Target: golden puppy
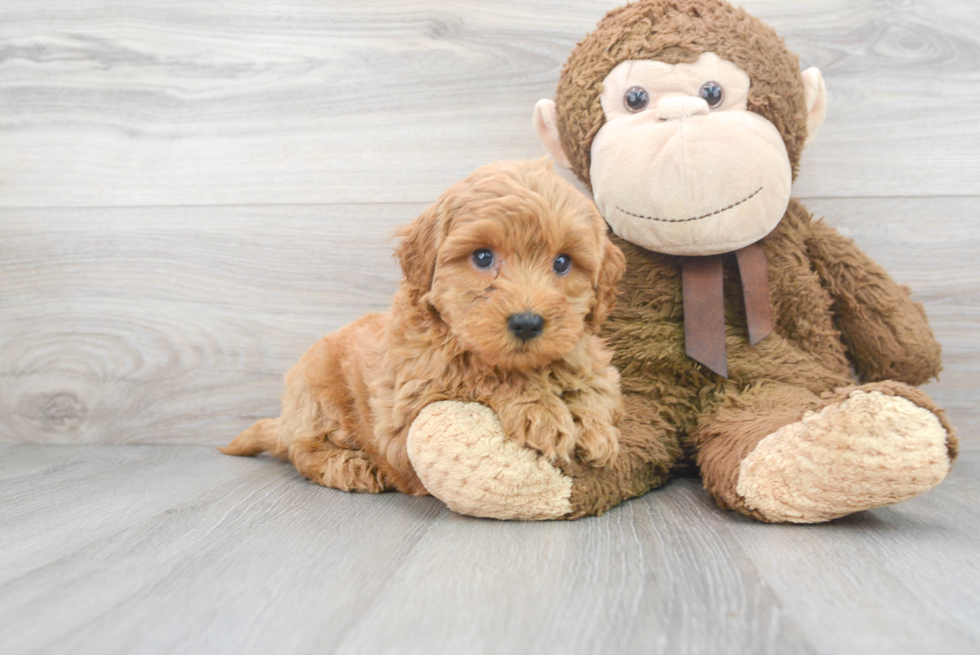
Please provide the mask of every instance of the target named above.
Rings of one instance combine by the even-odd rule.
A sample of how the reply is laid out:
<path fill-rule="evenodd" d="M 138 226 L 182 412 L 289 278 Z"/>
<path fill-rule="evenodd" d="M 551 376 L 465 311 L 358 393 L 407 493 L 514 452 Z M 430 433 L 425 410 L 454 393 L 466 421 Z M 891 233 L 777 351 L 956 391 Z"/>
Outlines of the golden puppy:
<path fill-rule="evenodd" d="M 367 493 L 393 489 L 412 494 L 427 493 L 410 464 L 406 446 L 408 430 L 421 410 L 434 401 L 449 400 L 483 403 L 495 411 L 508 437 L 552 459 L 577 457 L 600 466 L 618 453 L 618 421 L 622 413 L 617 374 L 596 332 L 614 303 L 615 286 L 624 269 L 624 256 L 606 237 L 606 225 L 593 204 L 540 161 L 496 163 L 481 168 L 443 194 L 437 202 L 398 234 L 404 238 L 395 252 L 405 276 L 387 313 L 368 315 L 318 341 L 288 373 L 280 418 L 260 420 L 221 450 L 230 455 L 253 455 L 265 451 L 290 460 L 301 474 L 322 485 Z"/>

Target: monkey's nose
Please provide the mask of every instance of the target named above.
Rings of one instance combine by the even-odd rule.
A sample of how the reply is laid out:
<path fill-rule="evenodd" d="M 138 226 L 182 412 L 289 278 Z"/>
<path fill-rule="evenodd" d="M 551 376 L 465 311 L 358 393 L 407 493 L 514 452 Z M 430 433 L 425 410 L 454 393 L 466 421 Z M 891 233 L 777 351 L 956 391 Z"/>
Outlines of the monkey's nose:
<path fill-rule="evenodd" d="M 655 115 L 659 120 L 666 120 L 679 119 L 702 114 L 706 114 L 711 110 L 705 100 L 699 97 L 683 96 L 673 96 L 660 99 L 654 111 Z"/>
<path fill-rule="evenodd" d="M 517 314 L 512 314 L 508 320 L 508 326 L 510 330 L 515 336 L 523 341 L 527 341 L 536 337 L 542 333 L 544 326 L 544 319 L 540 315 L 530 312 L 525 312 Z"/>

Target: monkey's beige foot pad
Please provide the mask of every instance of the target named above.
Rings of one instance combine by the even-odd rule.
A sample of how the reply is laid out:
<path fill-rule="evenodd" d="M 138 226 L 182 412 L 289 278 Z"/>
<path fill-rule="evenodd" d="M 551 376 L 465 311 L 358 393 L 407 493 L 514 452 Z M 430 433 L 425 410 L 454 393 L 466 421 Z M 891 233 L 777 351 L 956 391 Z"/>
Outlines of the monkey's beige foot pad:
<path fill-rule="evenodd" d="M 842 401 L 813 412 L 765 437 L 741 463 L 737 491 L 748 507 L 774 522 L 812 523 L 827 521 L 856 512 L 904 501 L 930 490 L 945 478 L 951 465 L 947 443 L 948 433 L 934 413 L 900 396 L 887 395 L 877 391 L 854 390 Z"/>
<path fill-rule="evenodd" d="M 557 519 L 569 513 L 572 481 L 551 465 L 535 451 L 508 440 L 495 413 L 481 404 L 443 401 L 428 405 L 419 415 L 410 429 L 407 443 L 410 460 L 418 476 L 428 491 L 454 511 L 467 515 L 500 519 L 534 520 Z"/>

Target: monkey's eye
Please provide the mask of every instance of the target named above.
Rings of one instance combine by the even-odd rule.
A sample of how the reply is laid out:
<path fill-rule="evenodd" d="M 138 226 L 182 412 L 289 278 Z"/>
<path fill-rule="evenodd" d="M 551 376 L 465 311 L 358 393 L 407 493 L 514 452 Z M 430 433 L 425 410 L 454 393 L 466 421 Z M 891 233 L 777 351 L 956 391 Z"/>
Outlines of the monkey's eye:
<path fill-rule="evenodd" d="M 720 105 L 724 98 L 724 90 L 722 86 L 715 82 L 706 82 L 701 88 L 699 92 L 699 96 L 706 101 L 709 107 L 713 109 Z"/>
<path fill-rule="evenodd" d="M 649 102 L 649 95 L 646 90 L 639 86 L 633 86 L 627 90 L 624 96 L 624 104 L 628 111 L 635 113 L 640 112 L 648 106 Z"/>
<path fill-rule="evenodd" d="M 494 260 L 494 253 L 489 249 L 484 248 L 475 251 L 471 257 L 473 264 L 479 269 L 486 270 L 493 266 Z"/>
<path fill-rule="evenodd" d="M 564 275 L 568 273 L 572 265 L 572 259 L 567 255 L 561 254 L 556 257 L 553 263 L 553 270 L 559 275 Z"/>

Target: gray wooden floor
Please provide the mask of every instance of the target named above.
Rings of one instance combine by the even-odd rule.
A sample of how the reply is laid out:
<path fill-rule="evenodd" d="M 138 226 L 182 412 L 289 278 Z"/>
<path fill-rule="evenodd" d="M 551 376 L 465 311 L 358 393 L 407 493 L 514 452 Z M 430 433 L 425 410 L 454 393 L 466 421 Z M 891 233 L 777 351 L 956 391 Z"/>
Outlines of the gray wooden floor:
<path fill-rule="evenodd" d="M 349 494 L 309 484 L 281 461 L 227 457 L 201 446 L 62 446 L 10 445 L 0 447 L 0 639 L 3 653 L 194 653 L 566 653 L 913 654 L 975 654 L 980 648 L 980 451 L 967 451 L 947 482 L 921 498 L 817 527 L 761 525 L 715 509 L 694 480 L 680 480 L 599 517 L 570 523 L 509 523 L 458 516 L 430 497 Z"/>
<path fill-rule="evenodd" d="M 398 279 L 388 238 L 450 184 L 488 161 L 542 156 L 529 119 L 536 99 L 552 96 L 561 65 L 574 44 L 619 0 L 221 0 L 4 0 L 0 5 L 0 445 L 0 584 L 0 653 L 574 652 L 733 653 L 980 653 L 980 289 L 980 3 L 975 0 L 746 0 L 740 3 L 778 29 L 804 64 L 822 68 L 830 96 L 827 122 L 804 156 L 794 192 L 813 212 L 850 235 L 924 303 L 944 351 L 944 372 L 928 389 L 958 426 L 967 451 L 947 482 L 921 499 L 822 526 L 765 526 L 716 511 L 692 480 L 682 480 L 601 517 L 572 524 L 507 524 L 456 517 L 431 498 L 353 496 L 312 486 L 275 461 L 223 458 L 212 450 L 259 417 L 275 414 L 284 372 L 317 337 L 387 304 Z"/>

